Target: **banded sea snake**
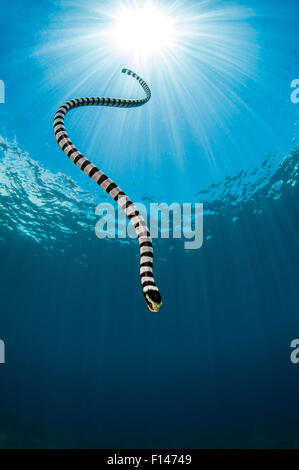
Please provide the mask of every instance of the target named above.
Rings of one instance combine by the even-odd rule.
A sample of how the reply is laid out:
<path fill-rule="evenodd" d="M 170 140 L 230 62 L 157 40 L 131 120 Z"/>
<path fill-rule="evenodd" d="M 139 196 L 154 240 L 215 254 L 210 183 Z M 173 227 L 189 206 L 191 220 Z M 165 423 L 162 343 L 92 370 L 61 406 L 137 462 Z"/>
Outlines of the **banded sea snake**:
<path fill-rule="evenodd" d="M 140 250 L 140 272 L 142 288 L 146 303 L 149 309 L 153 312 L 158 312 L 162 304 L 161 296 L 158 288 L 155 283 L 153 275 L 153 248 L 150 233 L 144 220 L 137 208 L 125 193 L 106 175 L 78 151 L 69 138 L 64 125 L 64 119 L 67 112 L 74 108 L 85 106 L 104 106 L 125 108 L 138 107 L 148 102 L 151 96 L 151 92 L 145 81 L 135 73 L 128 69 L 124 68 L 121 72 L 133 77 L 139 82 L 146 94 L 146 97 L 142 99 L 129 99 L 94 97 L 88 97 L 70 100 L 61 106 L 58 110 L 54 118 L 54 131 L 57 142 L 66 155 L 85 173 L 106 191 L 118 204 L 124 211 L 127 216 L 130 220 L 137 234 Z"/>

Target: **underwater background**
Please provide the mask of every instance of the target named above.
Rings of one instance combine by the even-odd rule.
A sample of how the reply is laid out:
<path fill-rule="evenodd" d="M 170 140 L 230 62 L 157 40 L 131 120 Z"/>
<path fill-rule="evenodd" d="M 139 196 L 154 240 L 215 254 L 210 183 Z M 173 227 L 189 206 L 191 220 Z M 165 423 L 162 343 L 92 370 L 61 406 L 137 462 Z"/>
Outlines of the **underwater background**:
<path fill-rule="evenodd" d="M 299 364 L 292 364 L 290 342 L 299 336 L 299 198 L 298 187 L 299 169 L 298 106 L 291 98 L 291 82 L 298 77 L 299 4 L 295 1 L 160 1 L 191 34 L 181 35 L 182 46 L 161 59 L 144 60 L 112 50 L 100 33 L 110 21 L 106 13 L 118 9 L 118 2 L 48 0 L 44 2 L 0 0 L 0 78 L 5 84 L 5 103 L 0 103 L 0 338 L 5 342 L 6 364 L 0 364 L 0 448 L 299 448 Z M 66 119 L 66 127 L 80 151 L 114 180 L 135 202 L 202 202 L 204 206 L 204 240 L 200 250 L 184 250 L 184 239 L 154 239 L 155 278 L 164 299 L 158 316 L 147 311 L 140 285 L 138 244 L 134 240 L 98 239 L 95 234 L 95 206 L 100 202 L 111 202 L 109 196 L 76 168 L 59 149 L 52 130 L 53 115 L 64 100 L 84 96 L 139 97 L 141 92 L 134 80 L 119 73 L 123 65 L 132 68 L 148 82 L 153 98 L 141 109 L 86 108 L 72 111 Z"/>

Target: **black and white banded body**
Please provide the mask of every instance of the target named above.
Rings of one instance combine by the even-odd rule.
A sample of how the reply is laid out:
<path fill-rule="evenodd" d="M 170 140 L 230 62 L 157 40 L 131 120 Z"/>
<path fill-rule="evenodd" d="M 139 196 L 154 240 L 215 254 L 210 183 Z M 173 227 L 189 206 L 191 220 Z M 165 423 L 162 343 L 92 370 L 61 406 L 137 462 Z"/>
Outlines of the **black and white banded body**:
<path fill-rule="evenodd" d="M 104 106 L 125 108 L 136 107 L 143 105 L 150 99 L 151 95 L 150 89 L 144 80 L 132 71 L 124 68 L 122 72 L 133 77 L 140 83 L 146 94 L 146 97 L 142 99 L 129 99 L 94 97 L 89 97 L 70 100 L 61 106 L 54 117 L 54 131 L 57 142 L 66 155 L 85 173 L 105 190 L 118 204 L 122 208 L 134 227 L 138 238 L 140 249 L 140 274 L 143 293 L 148 307 L 152 312 L 158 312 L 162 304 L 160 292 L 155 283 L 153 275 L 153 251 L 152 242 L 149 231 L 143 218 L 137 208 L 126 194 L 106 175 L 78 151 L 69 138 L 64 125 L 64 119 L 67 112 L 74 108 L 85 106 Z"/>

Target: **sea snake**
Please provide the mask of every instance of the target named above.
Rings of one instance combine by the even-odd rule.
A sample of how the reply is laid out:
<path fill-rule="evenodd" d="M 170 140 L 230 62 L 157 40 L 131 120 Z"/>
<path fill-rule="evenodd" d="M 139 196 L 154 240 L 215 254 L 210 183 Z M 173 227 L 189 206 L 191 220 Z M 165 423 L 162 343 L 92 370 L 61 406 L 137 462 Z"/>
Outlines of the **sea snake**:
<path fill-rule="evenodd" d="M 153 273 L 153 248 L 149 230 L 143 218 L 137 208 L 128 196 L 105 174 L 79 152 L 69 138 L 64 125 L 64 119 L 67 112 L 74 108 L 85 106 L 105 106 L 125 108 L 138 107 L 148 102 L 151 96 L 151 91 L 147 84 L 140 76 L 128 69 L 122 68 L 121 72 L 133 77 L 139 82 L 146 94 L 146 97 L 142 99 L 128 99 L 97 97 L 89 97 L 73 99 L 62 105 L 58 110 L 54 118 L 54 132 L 57 142 L 66 155 L 85 173 L 106 191 L 118 204 L 122 208 L 134 227 L 137 235 L 140 249 L 140 272 L 142 288 L 146 303 L 151 312 L 158 312 L 162 304 L 161 296 L 158 288 L 155 283 Z"/>

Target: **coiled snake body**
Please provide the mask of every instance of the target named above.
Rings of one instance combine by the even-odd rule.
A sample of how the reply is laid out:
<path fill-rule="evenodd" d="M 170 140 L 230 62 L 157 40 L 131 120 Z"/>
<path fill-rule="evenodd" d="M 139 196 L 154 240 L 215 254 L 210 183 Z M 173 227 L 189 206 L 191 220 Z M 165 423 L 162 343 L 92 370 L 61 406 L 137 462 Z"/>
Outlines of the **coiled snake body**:
<path fill-rule="evenodd" d="M 137 208 L 125 193 L 106 175 L 78 151 L 69 138 L 64 125 L 64 119 L 67 112 L 72 109 L 83 106 L 105 106 L 125 108 L 141 106 L 150 100 L 151 94 L 150 89 L 144 80 L 132 71 L 127 69 L 122 69 L 122 72 L 135 78 L 140 84 L 146 93 L 146 97 L 142 99 L 129 99 L 94 97 L 89 97 L 70 100 L 61 106 L 54 117 L 54 131 L 57 142 L 66 155 L 85 173 L 105 190 L 118 204 L 122 208 L 134 227 L 137 235 L 140 248 L 140 272 L 142 289 L 148 308 L 153 312 L 158 312 L 162 304 L 161 296 L 158 288 L 155 283 L 153 275 L 153 250 L 152 243 L 149 231 L 143 218 Z"/>

